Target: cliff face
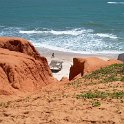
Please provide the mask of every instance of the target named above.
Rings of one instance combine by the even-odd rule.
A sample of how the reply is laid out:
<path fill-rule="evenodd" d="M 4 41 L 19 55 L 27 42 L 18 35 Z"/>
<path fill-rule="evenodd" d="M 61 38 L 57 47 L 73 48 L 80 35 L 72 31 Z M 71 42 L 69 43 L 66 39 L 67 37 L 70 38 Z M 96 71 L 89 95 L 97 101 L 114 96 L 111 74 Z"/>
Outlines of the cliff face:
<path fill-rule="evenodd" d="M 20 52 L 31 56 L 35 58 L 35 59 L 39 59 L 38 58 L 40 55 L 36 50 L 32 44 L 26 40 L 21 38 L 13 37 L 0 37 L 0 48 L 9 49 L 7 50 L 13 51 Z"/>
<path fill-rule="evenodd" d="M 41 57 L 40 55 L 31 44 L 27 41 L 23 39 L 19 38 L 12 38 L 6 37 L 8 38 L 2 37 L 0 39 L 0 93 L 3 94 L 10 94 L 18 90 L 21 91 L 33 91 L 37 89 L 41 88 L 41 87 L 53 82 L 54 81 L 54 77 L 53 79 L 52 74 L 48 66 L 48 65 L 47 61 L 45 57 Z"/>
<path fill-rule="evenodd" d="M 87 74 L 98 69 L 105 67 L 112 64 L 118 63 L 122 63 L 121 61 L 112 59 L 107 61 L 100 59 L 96 57 L 90 57 L 86 58 L 74 58 L 73 61 L 73 67 L 72 65 L 70 69 L 69 80 L 71 80 L 78 76 L 79 77 Z"/>

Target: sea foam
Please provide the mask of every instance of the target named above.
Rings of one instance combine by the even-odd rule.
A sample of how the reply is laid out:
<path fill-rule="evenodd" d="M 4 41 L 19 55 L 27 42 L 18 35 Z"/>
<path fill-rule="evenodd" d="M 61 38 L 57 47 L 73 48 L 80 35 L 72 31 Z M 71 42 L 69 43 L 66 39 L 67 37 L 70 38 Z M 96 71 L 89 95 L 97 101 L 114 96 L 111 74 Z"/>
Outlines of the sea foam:
<path fill-rule="evenodd" d="M 109 4 L 120 4 L 124 5 L 124 2 L 106 2 Z"/>
<path fill-rule="evenodd" d="M 19 31 L 19 33 L 24 34 L 47 34 L 60 35 L 71 35 L 75 36 L 80 35 L 85 32 L 88 31 L 86 32 L 91 32 L 94 30 L 84 30 L 86 29 L 81 30 L 77 29 L 72 29 L 74 30 L 59 31 L 52 30 L 46 31 L 39 31 L 35 30 L 27 31 Z"/>
<path fill-rule="evenodd" d="M 54 50 L 62 52 L 67 52 L 81 54 L 87 54 L 85 55 L 92 54 L 90 55 L 97 54 L 119 54 L 124 52 L 124 51 L 110 50 L 96 51 L 91 50 L 89 51 L 75 51 L 70 49 L 62 48 L 54 46 L 44 44 L 38 43 L 33 43 L 34 46 L 38 48 L 45 48 L 50 50 Z"/>
<path fill-rule="evenodd" d="M 104 34 L 102 33 L 98 33 L 95 35 L 105 38 L 117 39 L 118 37 L 116 35 L 110 34 L 106 34 L 108 33 Z"/>
<path fill-rule="evenodd" d="M 93 53 L 103 53 L 103 49 L 104 51 L 106 49 L 107 51 L 113 49 L 114 47 L 118 47 L 118 45 L 113 43 L 119 38 L 116 35 L 107 33 L 95 33 L 95 31 L 91 29 L 86 29 L 76 28 L 78 29 L 64 30 L 65 31 L 58 30 L 60 31 L 55 30 L 39 31 L 35 30 L 27 31 L 22 31 L 21 29 L 20 33 L 31 37 L 30 39 L 35 46 L 38 47 L 42 47 L 54 50 L 70 52 L 90 54 Z M 39 37 L 40 35 L 40 38 L 36 40 L 34 37 Z M 121 47 L 120 49 L 122 49 Z"/>
<path fill-rule="evenodd" d="M 26 39 L 31 41 L 35 46 L 36 47 L 38 47 L 43 48 L 41 47 L 47 48 L 52 50 L 56 50 L 60 51 L 77 53 L 92 54 L 109 52 L 116 53 L 123 50 L 124 49 L 123 42 L 118 42 L 119 38 L 117 35 L 110 33 L 106 33 L 96 32 L 96 31 L 92 29 L 79 28 L 60 30 L 55 30 L 40 28 L 39 30 L 34 28 L 33 30 L 22 28 L 8 27 L 10 28 L 3 28 L 1 32 L 0 31 L 0 36 L 16 36 L 26 38 Z"/>

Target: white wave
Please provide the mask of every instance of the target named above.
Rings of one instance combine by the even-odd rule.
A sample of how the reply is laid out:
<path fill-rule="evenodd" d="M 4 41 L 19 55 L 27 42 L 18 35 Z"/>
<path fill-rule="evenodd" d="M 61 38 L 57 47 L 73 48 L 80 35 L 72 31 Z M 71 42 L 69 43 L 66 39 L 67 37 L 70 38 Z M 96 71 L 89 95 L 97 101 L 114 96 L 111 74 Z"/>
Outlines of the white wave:
<path fill-rule="evenodd" d="M 19 31 L 19 33 L 24 34 L 38 34 L 43 32 L 41 31 L 37 31 L 34 30 L 30 31 Z"/>
<path fill-rule="evenodd" d="M 100 53 L 101 50 L 101 52 L 104 50 L 116 50 L 120 51 L 123 50 L 124 47 L 122 43 L 118 42 L 115 42 L 119 40 L 119 36 L 118 38 L 115 34 L 109 33 L 96 33 L 94 30 L 90 29 L 78 28 L 74 29 L 58 30 L 60 31 L 55 30 L 45 29 L 37 30 L 39 29 L 29 30 L 24 30 L 24 28 L 14 30 L 12 29 L 9 30 L 7 29 L 2 32 L 0 32 L 0 37 L 2 34 L 2 36 L 6 35 L 9 36 L 13 36 L 13 30 L 15 35 L 26 38 L 26 39 L 31 40 L 35 47 L 42 47 L 47 48 L 53 50 L 69 52 L 75 53 L 90 54 Z M 5 33 L 8 32 L 8 34 Z M 109 53 L 111 52 L 106 52 Z"/>
<path fill-rule="evenodd" d="M 112 54 L 117 54 L 124 53 L 124 51 L 119 51 L 113 50 L 109 51 L 109 50 L 104 51 L 106 50 L 100 51 L 74 51 L 69 49 L 57 47 L 49 45 L 38 43 L 33 43 L 34 46 L 38 48 L 45 48 L 50 50 L 54 50 L 62 52 L 74 53 L 81 54 L 87 54 L 85 55 L 89 54 L 94 55 L 95 54 L 99 54 L 97 55 L 102 54 L 107 54 L 105 55 Z"/>
<path fill-rule="evenodd" d="M 80 35 L 83 33 L 88 32 L 93 32 L 93 30 L 89 29 L 90 30 L 81 29 L 83 30 L 79 29 L 75 29 L 71 30 L 59 31 L 52 30 L 48 31 L 38 31 L 34 30 L 30 31 L 19 31 L 19 33 L 24 34 L 47 34 L 60 35 L 71 35 L 75 36 Z"/>
<path fill-rule="evenodd" d="M 124 6 L 124 2 L 106 2 L 109 4 L 123 4 Z"/>
<path fill-rule="evenodd" d="M 100 37 L 107 38 L 116 39 L 119 38 L 115 35 L 111 34 L 107 34 L 97 33 L 96 35 Z"/>
<path fill-rule="evenodd" d="M 83 36 L 87 34 L 87 35 L 90 34 L 92 35 L 93 33 L 93 30 L 91 29 L 86 29 L 88 30 L 84 29 L 75 29 L 71 30 L 59 31 L 52 30 L 48 31 L 39 31 L 35 30 L 27 31 L 19 31 L 19 33 L 24 34 L 44 34 L 49 35 L 47 34 L 51 35 L 49 34 L 56 35 L 64 35 L 79 36 L 79 35 Z M 115 39 L 119 38 L 115 35 L 111 34 L 107 34 L 97 33 L 98 34 L 93 34 L 97 36 L 98 36 L 102 38 L 107 38 Z"/>
<path fill-rule="evenodd" d="M 81 30 L 80 31 L 74 30 L 62 31 L 55 31 L 53 30 L 49 32 L 55 35 L 72 35 L 76 36 L 81 34 L 85 31 Z"/>
<path fill-rule="evenodd" d="M 61 51 L 66 52 L 76 53 L 85 54 L 106 54 L 110 53 L 111 54 L 120 53 L 124 50 L 124 47 L 123 42 L 118 41 L 120 40 L 120 36 L 112 33 L 104 33 L 100 32 L 96 33 L 94 30 L 90 29 L 79 28 L 71 29 L 60 30 L 46 29 L 41 28 L 39 29 L 29 30 L 24 28 L 6 27 L 4 28 L 0 28 L 2 29 L 0 32 L 0 36 L 17 36 L 25 38 L 31 41 L 35 46 L 36 47 L 38 47 L 43 48 L 41 47 L 47 48 L 53 50 Z M 113 50 L 117 50 L 118 51 L 113 51 Z M 117 52 L 120 51 L 122 51 L 121 52 Z M 123 37 L 122 38 L 123 40 Z"/>

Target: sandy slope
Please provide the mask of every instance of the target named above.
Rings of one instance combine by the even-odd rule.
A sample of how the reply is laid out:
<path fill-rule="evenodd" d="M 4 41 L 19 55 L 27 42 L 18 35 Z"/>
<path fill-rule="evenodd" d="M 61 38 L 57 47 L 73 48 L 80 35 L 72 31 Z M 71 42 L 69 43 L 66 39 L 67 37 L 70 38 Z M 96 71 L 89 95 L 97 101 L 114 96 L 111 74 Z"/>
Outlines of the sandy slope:
<path fill-rule="evenodd" d="M 73 85 L 75 84 L 70 85 L 61 82 L 56 84 L 51 84 L 45 87 L 40 91 L 20 97 L 14 97 L 6 99 L 1 96 L 0 103 L 0 123 L 3 124 L 124 124 L 124 99 L 114 99 L 108 98 L 104 99 L 98 98 L 100 99 L 77 99 L 75 94 L 79 94 L 81 92 L 92 90 L 108 91 L 110 92 L 114 90 L 120 91 L 124 91 L 124 82 L 116 82 L 104 84 L 94 84 L 90 83 L 88 84 L 84 83 L 83 82 L 81 86 Z M 97 101 L 96 100 L 100 102 L 101 106 L 93 107 L 93 102 Z"/>

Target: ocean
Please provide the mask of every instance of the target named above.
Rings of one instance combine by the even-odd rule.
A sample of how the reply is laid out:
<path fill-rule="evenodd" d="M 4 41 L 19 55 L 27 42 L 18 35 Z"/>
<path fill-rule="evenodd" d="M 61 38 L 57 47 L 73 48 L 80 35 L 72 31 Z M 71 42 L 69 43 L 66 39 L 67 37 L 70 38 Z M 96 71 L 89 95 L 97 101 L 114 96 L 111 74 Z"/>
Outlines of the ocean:
<path fill-rule="evenodd" d="M 110 53 L 115 54 L 124 52 L 124 0 L 0 0 L 0 36 L 10 36 L 26 38 L 30 41 L 37 47 L 45 48 L 67 52 L 70 52 L 86 54 L 95 54 L 99 53 L 104 54 L 108 54 Z"/>

